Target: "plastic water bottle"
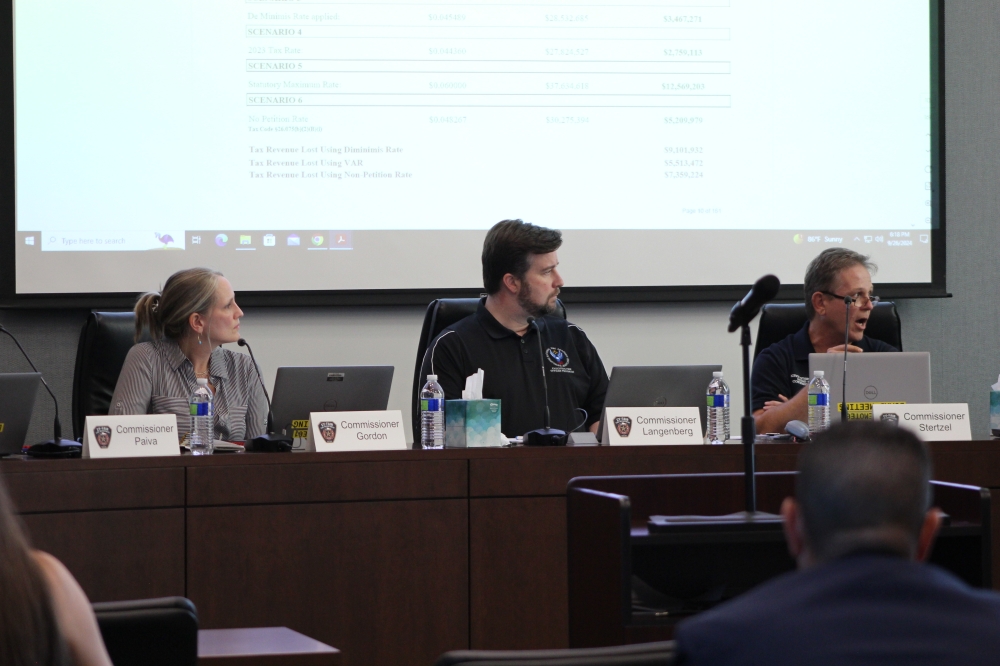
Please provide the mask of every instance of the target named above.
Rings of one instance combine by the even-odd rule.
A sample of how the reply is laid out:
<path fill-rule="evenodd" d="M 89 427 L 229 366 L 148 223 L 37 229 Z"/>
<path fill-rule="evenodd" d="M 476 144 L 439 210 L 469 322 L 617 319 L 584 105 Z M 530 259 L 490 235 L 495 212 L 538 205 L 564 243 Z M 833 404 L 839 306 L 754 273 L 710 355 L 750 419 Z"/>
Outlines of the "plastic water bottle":
<path fill-rule="evenodd" d="M 197 378 L 198 386 L 190 398 L 189 403 L 191 422 L 191 427 L 189 437 L 189 445 L 193 455 L 212 454 L 214 441 L 214 421 L 212 395 L 208 387 L 208 380 L 204 378 Z"/>
<path fill-rule="evenodd" d="M 437 380 L 437 375 L 428 375 L 427 382 L 420 391 L 421 429 L 421 449 L 440 449 L 444 447 L 445 416 L 444 409 L 444 392 Z"/>
<path fill-rule="evenodd" d="M 830 428 L 830 386 L 824 377 L 824 371 L 816 370 L 813 377 L 808 386 L 808 424 L 810 433 L 817 433 Z"/>
<path fill-rule="evenodd" d="M 707 438 L 710 444 L 724 444 L 726 440 L 730 438 L 730 390 L 723 378 L 723 372 L 713 372 L 713 378 L 707 389 Z"/>

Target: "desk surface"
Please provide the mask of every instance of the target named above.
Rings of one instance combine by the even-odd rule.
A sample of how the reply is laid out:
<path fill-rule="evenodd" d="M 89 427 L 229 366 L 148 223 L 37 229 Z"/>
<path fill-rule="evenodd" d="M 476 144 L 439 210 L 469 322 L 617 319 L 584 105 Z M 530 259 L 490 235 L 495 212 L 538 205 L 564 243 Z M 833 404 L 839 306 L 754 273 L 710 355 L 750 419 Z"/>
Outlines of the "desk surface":
<path fill-rule="evenodd" d="M 340 666 L 340 652 L 334 648 L 285 627 L 265 627 L 261 628 L 205 629 L 198 631 L 198 656 L 200 665 L 209 666 Z"/>

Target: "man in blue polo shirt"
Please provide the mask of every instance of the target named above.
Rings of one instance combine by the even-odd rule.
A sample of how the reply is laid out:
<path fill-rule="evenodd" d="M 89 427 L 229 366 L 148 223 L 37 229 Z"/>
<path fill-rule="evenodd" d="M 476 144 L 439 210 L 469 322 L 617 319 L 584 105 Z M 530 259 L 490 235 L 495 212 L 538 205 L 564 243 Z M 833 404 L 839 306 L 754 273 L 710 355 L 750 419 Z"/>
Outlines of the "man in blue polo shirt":
<path fill-rule="evenodd" d="M 598 428 L 608 383 L 607 373 L 596 350 L 580 327 L 552 314 L 563 282 L 559 274 L 557 252 L 562 243 L 561 232 L 514 220 L 505 220 L 494 225 L 485 238 L 482 256 L 484 285 L 488 295 L 481 300 L 476 313 L 445 329 L 431 344 L 423 360 L 422 375 L 436 374 L 447 399 L 459 399 L 467 377 L 482 368 L 485 376 L 483 398 L 502 399 L 501 431 L 512 438 L 544 426 L 545 394 L 541 372 L 546 375 L 552 427 L 568 432 Z"/>
<path fill-rule="evenodd" d="M 877 268 L 866 256 L 845 248 L 832 248 L 824 251 L 808 265 L 804 281 L 805 302 L 808 320 L 801 330 L 764 349 L 754 362 L 751 378 L 752 388 L 752 407 L 758 433 L 783 432 L 788 420 L 807 420 L 807 391 L 802 390 L 809 382 L 809 354 L 816 352 L 844 352 L 846 308 L 850 309 L 848 335 L 850 352 L 877 351 L 898 351 L 895 347 L 864 335 L 869 316 L 878 300 L 873 294 L 871 274 Z M 849 306 L 844 299 L 849 297 L 852 301 Z"/>

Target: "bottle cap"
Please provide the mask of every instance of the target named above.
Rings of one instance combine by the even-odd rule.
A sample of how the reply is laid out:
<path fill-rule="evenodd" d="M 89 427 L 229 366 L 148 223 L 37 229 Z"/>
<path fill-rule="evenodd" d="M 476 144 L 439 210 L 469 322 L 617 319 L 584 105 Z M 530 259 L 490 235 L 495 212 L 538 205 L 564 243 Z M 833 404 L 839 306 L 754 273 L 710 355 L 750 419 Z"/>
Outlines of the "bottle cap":
<path fill-rule="evenodd" d="M 430 374 L 426 377 L 428 381 L 437 381 L 438 377 L 436 374 Z"/>
<path fill-rule="evenodd" d="M 713 371 L 713 378 L 722 378 L 723 376 L 723 372 L 719 371 Z"/>
<path fill-rule="evenodd" d="M 815 370 L 814 373 L 814 377 L 816 377 L 823 378 L 825 374 L 825 371 L 821 370 Z"/>
<path fill-rule="evenodd" d="M 208 384 L 208 379 L 206 378 L 197 378 L 196 380 L 198 385 L 201 386 L 207 386 Z"/>

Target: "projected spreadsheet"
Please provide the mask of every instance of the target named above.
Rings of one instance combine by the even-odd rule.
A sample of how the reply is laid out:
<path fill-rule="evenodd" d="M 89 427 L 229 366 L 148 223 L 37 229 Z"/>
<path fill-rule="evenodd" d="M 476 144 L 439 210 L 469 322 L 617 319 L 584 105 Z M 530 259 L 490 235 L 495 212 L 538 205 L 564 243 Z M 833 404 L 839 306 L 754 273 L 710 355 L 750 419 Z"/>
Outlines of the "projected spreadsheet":
<path fill-rule="evenodd" d="M 341 106 L 466 108 L 471 107 L 541 107 L 559 109 L 598 107 L 718 108 L 730 106 L 728 2 L 685 3 L 681 8 L 668 5 L 561 4 L 555 5 L 493 4 L 329 4 L 325 11 L 302 8 L 249 10 L 246 31 L 248 53 L 260 57 L 246 59 L 247 72 L 259 75 L 250 79 L 247 106 Z M 281 76 L 297 75 L 292 85 L 286 85 Z"/>
<path fill-rule="evenodd" d="M 678 0 L 674 2 L 415 2 L 316 2 L 289 0 L 150 0 L 121 11 L 115 0 L 15 2 L 16 209 L 19 289 L 42 292 L 66 290 L 47 268 L 46 255 L 154 252 L 158 268 L 139 258 L 132 288 L 147 289 L 150 277 L 192 262 L 219 267 L 251 289 L 381 289 L 476 285 L 483 233 L 498 220 L 514 217 L 566 231 L 565 271 L 570 284 L 612 286 L 750 283 L 777 258 L 795 280 L 821 245 L 856 244 L 883 266 L 879 280 L 922 281 L 929 275 L 933 194 L 929 13 L 911 0 Z M 459 272 L 423 271 L 420 258 L 440 252 L 468 258 Z M 96 257 L 88 263 L 96 291 L 124 288 Z M 716 276 L 697 271 L 709 258 L 731 268 Z M 302 275 L 278 270 L 292 251 Z M 342 233 L 351 233 L 350 252 L 345 245 L 330 245 Z"/>

